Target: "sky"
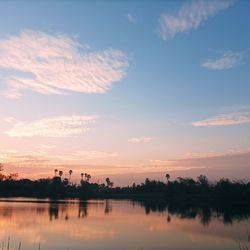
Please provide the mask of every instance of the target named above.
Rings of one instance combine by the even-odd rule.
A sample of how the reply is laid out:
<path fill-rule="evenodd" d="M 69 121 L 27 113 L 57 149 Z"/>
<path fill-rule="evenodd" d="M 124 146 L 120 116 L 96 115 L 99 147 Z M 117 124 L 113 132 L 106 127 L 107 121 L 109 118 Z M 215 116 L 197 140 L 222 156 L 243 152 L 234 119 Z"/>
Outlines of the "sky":
<path fill-rule="evenodd" d="M 69 169 L 73 169 L 73 175 L 76 180 L 82 173 L 90 173 L 94 180 L 101 181 L 109 175 L 118 184 L 124 185 L 143 181 L 146 177 L 162 179 L 167 171 L 172 177 L 183 176 L 195 177 L 202 173 L 213 179 L 224 177 L 235 179 L 250 179 L 250 173 L 250 69 L 250 2 L 242 0 L 136 1 L 68 1 L 0 1 L 0 161 L 7 173 L 18 172 L 20 178 L 43 178 L 52 176 L 55 168 L 63 170 L 66 176 Z"/>

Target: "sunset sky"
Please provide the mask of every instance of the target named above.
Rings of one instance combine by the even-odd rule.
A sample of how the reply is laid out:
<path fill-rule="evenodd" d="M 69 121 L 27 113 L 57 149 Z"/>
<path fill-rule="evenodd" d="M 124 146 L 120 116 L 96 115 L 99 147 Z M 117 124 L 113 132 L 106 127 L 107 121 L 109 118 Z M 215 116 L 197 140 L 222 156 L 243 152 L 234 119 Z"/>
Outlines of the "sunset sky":
<path fill-rule="evenodd" d="M 37 178 L 53 176 L 54 167 L 66 171 L 72 168 L 74 179 L 79 178 L 81 172 L 89 172 L 95 180 L 102 181 L 104 177 L 110 176 L 118 186 L 142 181 L 147 176 L 154 178 L 165 178 L 163 173 L 169 172 L 171 176 L 195 176 L 202 173 L 213 179 L 217 179 L 223 176 L 238 179 L 250 179 L 250 1 L 241 0 L 196 1 L 0 1 L 0 162 L 4 164 L 6 172 L 18 172 L 20 178 Z"/>

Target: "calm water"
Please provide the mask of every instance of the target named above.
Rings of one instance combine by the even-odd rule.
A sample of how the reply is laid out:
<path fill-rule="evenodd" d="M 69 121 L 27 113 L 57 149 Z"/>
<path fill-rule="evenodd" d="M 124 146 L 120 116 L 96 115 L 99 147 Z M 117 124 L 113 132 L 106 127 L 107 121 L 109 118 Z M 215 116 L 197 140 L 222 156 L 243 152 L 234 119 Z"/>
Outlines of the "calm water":
<path fill-rule="evenodd" d="M 59 203 L 45 203 L 40 200 L 31 200 L 34 202 L 25 202 L 19 199 L 10 201 L 0 200 L 0 245 L 5 240 L 5 247 L 8 237 L 10 238 L 11 249 L 18 249 L 18 244 L 21 240 L 22 244 L 21 249 L 28 250 L 38 249 L 38 244 L 41 243 L 41 250 L 49 250 L 62 249 L 78 250 L 82 249 L 91 250 L 120 250 L 134 250 L 151 249 L 155 250 L 166 249 L 185 249 L 200 250 L 205 249 L 214 250 L 218 249 L 223 250 L 238 249 L 237 242 L 240 238 L 242 242 L 247 239 L 246 231 L 246 227 L 250 228 L 249 214 L 245 210 L 241 211 L 231 209 L 213 211 L 207 208 L 168 207 L 164 204 L 153 203 L 110 200 L 106 200 L 90 201 L 81 203 L 77 202 Z"/>

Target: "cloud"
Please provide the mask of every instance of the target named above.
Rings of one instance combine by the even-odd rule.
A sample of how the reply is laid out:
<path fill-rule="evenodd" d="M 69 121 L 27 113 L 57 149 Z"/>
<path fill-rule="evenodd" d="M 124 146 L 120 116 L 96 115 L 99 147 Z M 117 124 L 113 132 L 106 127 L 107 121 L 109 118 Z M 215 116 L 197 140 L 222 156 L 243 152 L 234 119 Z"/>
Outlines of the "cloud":
<path fill-rule="evenodd" d="M 147 143 L 152 141 L 154 139 L 151 137 L 135 137 L 128 140 L 129 143 L 136 143 L 134 144 L 139 143 Z"/>
<path fill-rule="evenodd" d="M 38 151 L 26 152 L 22 152 L 15 150 L 1 150 L 0 153 L 0 162 L 4 164 L 5 165 L 6 163 L 12 165 L 28 165 L 35 166 L 33 165 L 39 166 L 48 162 L 48 158 L 46 157 L 45 152 Z"/>
<path fill-rule="evenodd" d="M 214 177 L 212 178 L 228 177 L 224 174 L 236 177 L 250 177 L 250 176 L 246 176 L 246 172 L 244 172 L 249 170 L 250 148 L 241 148 L 237 149 L 232 149 L 224 151 L 216 152 L 206 152 L 202 153 L 190 154 L 183 158 L 172 160 L 150 160 L 150 164 L 156 168 L 165 168 L 165 172 L 168 171 L 174 172 L 176 171 L 179 173 L 188 171 L 193 176 L 197 176 L 202 173 L 204 174 L 208 173 Z"/>
<path fill-rule="evenodd" d="M 183 159 L 177 160 L 150 160 L 149 162 L 149 166 L 154 167 L 154 171 L 156 171 L 156 169 L 167 169 L 167 171 L 185 171 L 193 169 L 201 169 L 205 167 L 203 166 L 192 166 L 188 161 L 183 164 Z"/>
<path fill-rule="evenodd" d="M 105 179 L 108 176 L 119 185 L 128 185 L 128 184 L 144 182 L 145 178 L 148 177 L 163 180 L 167 172 L 170 172 L 171 180 L 179 176 L 184 177 L 195 177 L 201 174 L 205 174 L 213 180 L 223 177 L 246 179 L 250 178 L 250 176 L 245 174 L 249 172 L 250 152 L 250 148 L 233 149 L 222 152 L 209 152 L 194 154 L 190 154 L 185 157 L 176 159 L 155 159 L 139 164 L 102 164 L 93 163 L 88 159 L 87 153 L 82 153 L 77 152 L 59 155 L 59 154 L 37 151 L 17 151 L 13 150 L 5 151 L 0 151 L 0 161 L 8 172 L 18 172 L 21 178 L 45 178 L 53 175 L 55 168 L 62 170 L 67 174 L 69 169 L 73 169 L 74 173 L 74 178 L 80 178 L 80 173 L 83 171 L 91 174 L 95 180 Z M 115 155 L 115 153 L 105 152 L 105 154 Z M 97 152 L 103 153 L 103 151 L 87 151 L 90 152 Z M 94 153 L 97 157 L 99 153 Z M 73 160 L 76 156 L 77 160 Z M 84 156 L 80 157 L 81 154 Z"/>
<path fill-rule="evenodd" d="M 57 147 L 54 145 L 45 144 L 41 144 L 38 148 L 42 150 L 51 150 Z"/>
<path fill-rule="evenodd" d="M 46 118 L 30 122 L 16 122 L 10 130 L 5 132 L 8 136 L 13 137 L 31 137 L 35 136 L 42 137 L 68 137 L 77 136 L 81 135 L 85 133 L 90 129 L 90 124 L 96 123 L 96 117 L 92 116 L 83 116 L 74 115 L 70 116 L 60 116 L 52 118 Z"/>
<path fill-rule="evenodd" d="M 11 116 L 7 117 L 6 117 L 2 120 L 7 123 L 11 123 L 15 121 L 15 118 Z"/>
<path fill-rule="evenodd" d="M 235 67 L 240 64 L 241 61 L 243 60 L 245 52 L 242 52 L 234 53 L 230 51 L 226 51 L 228 52 L 223 53 L 220 58 L 214 59 L 209 59 L 205 61 L 202 65 L 202 67 L 204 67 L 215 70 L 222 70 L 229 69 Z"/>
<path fill-rule="evenodd" d="M 203 120 L 197 121 L 192 123 L 193 126 L 197 126 L 214 127 L 219 126 L 234 125 L 245 124 L 250 123 L 250 111 L 246 111 L 244 112 L 240 112 L 225 114 L 220 114 L 210 118 Z"/>
<path fill-rule="evenodd" d="M 133 24 L 135 24 L 137 20 L 136 19 L 133 15 L 128 13 L 126 16 L 129 22 Z"/>
<path fill-rule="evenodd" d="M 67 155 L 64 158 L 64 160 L 73 161 L 85 161 L 101 159 L 111 158 L 119 156 L 115 153 L 102 151 L 77 151 L 77 152 Z M 61 156 L 59 156 L 59 160 L 60 159 L 63 157 Z"/>
<path fill-rule="evenodd" d="M 250 154 L 250 148 L 240 148 L 236 149 L 230 149 L 223 151 L 214 151 L 198 153 L 187 153 L 186 155 L 186 159 L 192 159 L 209 158 L 221 157 L 228 156 L 233 156 L 246 154 Z"/>
<path fill-rule="evenodd" d="M 51 166 L 61 164 L 69 165 L 74 164 L 74 165 L 85 164 L 89 161 L 94 160 L 111 158 L 119 156 L 117 154 L 112 152 L 98 151 L 79 151 L 71 153 L 63 154 L 56 154 L 49 151 L 55 147 L 48 145 L 42 145 L 42 149 L 46 150 L 35 150 L 31 151 L 9 150 L 4 150 L 0 151 L 0 162 L 10 164 L 32 165 L 36 164 L 40 166 L 44 164 Z"/>
<path fill-rule="evenodd" d="M 192 1 L 188 1 L 181 6 L 177 13 L 173 14 L 162 14 L 159 20 L 159 31 L 162 39 L 166 40 L 174 38 L 178 33 L 183 33 L 193 29 L 197 29 L 201 25 L 210 17 L 221 11 L 230 7 L 234 2 L 230 0 L 194 0 Z"/>
<path fill-rule="evenodd" d="M 125 75 L 128 64 L 126 56 L 122 51 L 113 49 L 108 49 L 101 51 L 90 52 L 87 47 L 79 43 L 73 38 L 67 35 L 57 34 L 52 35 L 41 32 L 29 31 L 25 30 L 18 36 L 12 36 L 0 40 L 0 68 L 8 72 L 7 77 L 0 79 L 10 86 L 4 95 L 10 98 L 21 98 L 23 90 L 28 89 L 45 95 L 60 94 L 64 94 L 70 91 L 84 93 L 106 93 L 114 82 L 122 80 Z"/>

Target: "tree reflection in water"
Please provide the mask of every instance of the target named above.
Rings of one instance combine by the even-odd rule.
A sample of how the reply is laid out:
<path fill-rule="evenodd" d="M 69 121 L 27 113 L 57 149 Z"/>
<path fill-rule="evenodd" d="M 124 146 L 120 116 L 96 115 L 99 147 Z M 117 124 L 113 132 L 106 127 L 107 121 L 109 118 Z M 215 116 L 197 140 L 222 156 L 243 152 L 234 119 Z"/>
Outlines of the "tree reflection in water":
<path fill-rule="evenodd" d="M 242 245 L 245 244 L 245 225 L 249 226 L 250 210 L 248 206 L 238 206 L 227 203 L 214 203 L 193 204 L 192 202 L 162 201 L 157 200 L 151 201 L 142 200 L 138 201 L 118 200 L 88 200 L 84 201 L 72 200 L 51 201 L 45 200 L 38 200 L 27 199 L 23 201 L 13 199 L 12 201 L 4 201 L 0 203 L 0 216 L 1 224 L 0 232 L 2 239 L 7 239 L 9 235 L 17 247 L 20 240 L 24 249 L 30 250 L 37 249 L 37 244 L 41 243 L 44 249 L 78 249 L 82 249 L 82 245 L 87 244 L 85 249 L 167 249 L 163 246 L 170 245 L 169 249 L 193 249 L 197 250 L 204 249 L 214 249 L 233 250 L 236 240 L 240 238 Z M 138 246 L 138 238 L 133 232 L 137 233 L 144 243 Z M 150 242 L 153 236 L 158 240 L 153 243 Z M 89 247 L 96 244 L 95 248 Z M 58 248 L 51 248 L 51 245 Z M 118 244 L 113 248 L 113 244 Z M 184 239 L 181 243 L 180 238 Z"/>
<path fill-rule="evenodd" d="M 183 202 L 171 201 L 167 202 L 163 201 L 151 201 L 145 200 L 137 201 L 133 200 L 128 203 L 134 208 L 139 205 L 139 206 L 143 207 L 146 215 L 153 213 L 160 213 L 166 215 L 166 222 L 171 223 L 172 216 L 174 216 L 180 219 L 198 219 L 203 226 L 208 226 L 213 219 L 220 220 L 226 225 L 232 224 L 236 221 L 241 221 L 250 219 L 250 205 L 237 205 L 229 203 L 213 203 L 209 205 L 207 203 L 203 204 L 195 205 L 190 202 Z M 65 201 L 63 202 L 54 202 L 48 203 L 48 212 L 50 221 L 57 220 L 60 216 L 66 220 L 70 220 L 70 217 L 77 218 L 87 218 L 89 206 L 96 206 L 97 210 L 101 204 L 101 206 L 105 215 L 109 214 L 113 212 L 113 208 L 112 204 L 116 201 L 107 199 L 100 201 L 79 201 L 81 202 L 74 201 L 74 203 Z M 11 206 L 6 206 L 0 207 L 0 217 L 11 218 L 13 213 L 13 207 Z M 47 209 L 42 205 L 37 207 L 31 208 L 30 209 L 39 215 L 43 215 Z M 26 207 L 20 207 L 17 209 L 21 212 Z M 78 206 L 78 209 L 74 209 L 72 210 L 70 206 Z M 73 213 L 71 212 L 76 210 L 76 214 Z"/>
<path fill-rule="evenodd" d="M 59 204 L 57 203 L 50 203 L 49 206 L 49 215 L 50 221 L 57 220 L 59 215 Z"/>
<path fill-rule="evenodd" d="M 181 219 L 194 219 L 198 218 L 203 226 L 208 226 L 212 219 L 217 219 L 221 220 L 225 224 L 231 224 L 235 221 L 249 220 L 250 216 L 250 206 L 248 205 L 243 206 L 229 203 L 225 203 L 211 204 L 209 207 L 208 204 L 194 205 L 189 204 L 191 203 L 181 202 L 177 202 L 171 201 L 173 202 L 149 201 L 138 201 L 137 203 L 144 207 L 145 211 L 147 215 L 151 213 L 158 212 L 162 213 L 166 212 L 167 216 L 167 221 L 171 223 L 171 216 L 175 215 L 176 216 Z"/>
<path fill-rule="evenodd" d="M 105 206 L 104 213 L 107 214 L 111 213 L 112 211 L 112 205 L 110 201 L 111 200 L 106 199 L 108 200 L 105 200 Z"/>
<path fill-rule="evenodd" d="M 84 218 L 88 216 L 88 202 L 82 201 L 79 202 L 78 218 Z"/>

